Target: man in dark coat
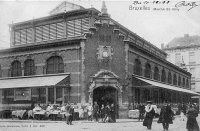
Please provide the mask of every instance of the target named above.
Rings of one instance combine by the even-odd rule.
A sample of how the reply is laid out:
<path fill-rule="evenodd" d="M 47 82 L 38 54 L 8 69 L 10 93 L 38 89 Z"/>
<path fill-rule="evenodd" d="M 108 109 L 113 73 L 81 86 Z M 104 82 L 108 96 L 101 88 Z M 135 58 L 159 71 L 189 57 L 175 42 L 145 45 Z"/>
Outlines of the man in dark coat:
<path fill-rule="evenodd" d="M 200 131 L 199 128 L 198 124 L 196 120 L 196 118 L 198 115 L 198 113 L 194 107 L 194 105 L 191 105 L 189 109 L 188 108 L 187 117 L 188 119 L 187 120 L 186 129 L 188 129 L 188 131 Z"/>
<path fill-rule="evenodd" d="M 139 121 L 144 119 L 145 107 L 143 104 L 140 104 L 139 107 L 139 118 L 138 119 Z"/>
<path fill-rule="evenodd" d="M 112 122 L 116 122 L 116 119 L 115 114 L 116 116 L 115 112 L 115 108 L 114 104 L 111 104 L 111 109 L 110 107 L 111 111 L 110 114 L 111 112 L 111 116 Z"/>
<path fill-rule="evenodd" d="M 74 112 L 74 108 L 72 104 L 69 108 L 69 112 L 68 110 L 69 115 L 67 119 L 67 123 L 68 125 L 72 125 L 73 116 Z"/>
<path fill-rule="evenodd" d="M 168 105 L 167 101 L 161 109 L 160 116 L 158 122 L 158 123 L 162 123 L 164 131 L 166 130 L 167 131 L 169 127 L 170 126 L 168 125 L 173 123 L 172 120 L 174 114 L 169 104 Z"/>
<path fill-rule="evenodd" d="M 110 110 L 111 112 L 110 105 L 108 103 L 107 106 L 105 108 L 105 116 L 103 122 L 110 122 L 111 118 Z"/>
<path fill-rule="evenodd" d="M 94 101 L 93 112 L 93 116 L 98 123 L 99 110 L 99 106 L 96 101 L 95 103 Z"/>
<path fill-rule="evenodd" d="M 152 105 L 152 103 L 153 102 L 149 101 L 148 100 L 147 105 L 145 108 L 145 114 L 146 112 L 145 117 L 143 122 L 143 126 L 146 126 L 148 130 L 151 130 L 152 123 L 155 113 L 155 111 Z"/>

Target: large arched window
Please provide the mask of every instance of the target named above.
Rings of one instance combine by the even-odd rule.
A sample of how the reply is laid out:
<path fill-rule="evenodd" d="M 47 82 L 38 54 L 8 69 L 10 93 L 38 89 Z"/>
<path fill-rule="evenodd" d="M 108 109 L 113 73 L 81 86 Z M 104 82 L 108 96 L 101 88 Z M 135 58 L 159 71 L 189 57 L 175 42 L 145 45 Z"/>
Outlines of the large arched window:
<path fill-rule="evenodd" d="M 63 59 L 59 56 L 54 56 L 50 57 L 47 61 L 47 66 L 46 73 L 48 74 L 63 73 L 64 71 L 64 66 Z"/>
<path fill-rule="evenodd" d="M 25 61 L 24 64 L 24 76 L 35 75 L 35 67 L 34 60 L 30 59 L 29 59 Z"/>
<path fill-rule="evenodd" d="M 171 72 L 168 72 L 168 83 L 171 84 L 172 84 L 172 79 Z"/>
<path fill-rule="evenodd" d="M 159 71 L 158 67 L 155 67 L 154 70 L 154 79 L 156 80 L 160 80 L 158 79 L 160 78 Z"/>
<path fill-rule="evenodd" d="M 146 63 L 145 68 L 145 77 L 150 78 L 151 78 L 151 65 L 148 63 Z"/>
<path fill-rule="evenodd" d="M 134 74 L 138 75 L 142 75 L 142 68 L 141 63 L 139 59 L 135 59 L 134 73 Z"/>
<path fill-rule="evenodd" d="M 177 85 L 177 77 L 175 73 L 173 76 L 173 84 L 176 85 Z"/>
<path fill-rule="evenodd" d="M 12 62 L 11 67 L 11 77 L 22 76 L 22 74 L 21 63 L 18 61 L 16 60 Z"/>
<path fill-rule="evenodd" d="M 184 77 L 182 82 L 184 82 L 182 84 L 184 88 L 185 86 L 185 79 Z"/>
<path fill-rule="evenodd" d="M 166 74 L 164 68 L 162 71 L 161 80 L 162 82 L 166 82 Z"/>
<path fill-rule="evenodd" d="M 181 86 L 181 77 L 179 75 L 178 82 L 178 86 Z"/>

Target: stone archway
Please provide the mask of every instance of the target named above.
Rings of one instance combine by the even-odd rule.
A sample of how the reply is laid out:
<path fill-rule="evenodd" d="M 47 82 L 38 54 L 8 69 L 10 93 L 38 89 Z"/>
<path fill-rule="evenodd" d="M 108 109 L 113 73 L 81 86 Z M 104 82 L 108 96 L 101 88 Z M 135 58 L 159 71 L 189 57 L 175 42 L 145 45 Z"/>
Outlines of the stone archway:
<path fill-rule="evenodd" d="M 106 89 L 105 90 L 109 88 L 111 88 L 115 89 L 117 94 L 117 98 L 116 105 L 121 106 L 122 104 L 122 87 L 118 81 L 119 81 L 119 77 L 114 73 L 110 71 L 106 70 L 102 70 L 98 72 L 93 76 L 91 76 L 91 83 L 89 87 L 89 103 L 93 103 L 93 96 L 94 90 L 100 88 L 98 89 L 102 88 Z"/>

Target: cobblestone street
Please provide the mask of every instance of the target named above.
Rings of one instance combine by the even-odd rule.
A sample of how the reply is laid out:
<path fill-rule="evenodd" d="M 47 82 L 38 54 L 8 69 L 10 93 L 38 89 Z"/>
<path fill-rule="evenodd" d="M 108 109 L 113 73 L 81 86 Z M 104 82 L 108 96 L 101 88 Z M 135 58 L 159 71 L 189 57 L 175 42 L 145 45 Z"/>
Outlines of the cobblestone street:
<path fill-rule="evenodd" d="M 5 119 L 0 121 L 0 131 L 55 131 L 53 130 L 58 131 L 143 131 L 147 130 L 146 127 L 142 126 L 142 122 L 139 122 L 135 119 L 119 119 L 118 118 L 117 123 L 100 123 L 85 121 L 75 121 L 74 120 L 73 125 L 68 125 L 63 121 L 49 121 L 21 120 L 11 120 Z M 169 130 L 170 131 L 186 131 L 186 120 L 184 121 L 180 121 L 179 117 L 176 117 L 175 121 L 174 119 L 174 124 L 170 125 Z M 157 119 L 155 119 L 153 123 L 152 130 L 153 131 L 163 131 L 162 126 L 162 124 L 157 124 Z M 200 122 L 200 117 L 197 118 L 198 122 L 199 124 Z"/>

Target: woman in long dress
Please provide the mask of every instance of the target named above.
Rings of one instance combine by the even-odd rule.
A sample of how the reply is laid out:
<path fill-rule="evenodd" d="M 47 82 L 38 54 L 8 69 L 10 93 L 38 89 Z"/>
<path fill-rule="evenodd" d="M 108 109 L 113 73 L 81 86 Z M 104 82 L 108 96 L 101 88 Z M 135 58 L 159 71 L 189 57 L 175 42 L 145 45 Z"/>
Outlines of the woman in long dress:
<path fill-rule="evenodd" d="M 145 106 L 145 117 L 143 122 L 143 126 L 146 126 L 148 130 L 151 130 L 152 123 L 155 113 L 155 111 L 152 105 L 152 103 L 153 102 L 149 101 L 147 102 L 147 106 Z"/>
<path fill-rule="evenodd" d="M 198 112 L 194 107 L 194 105 L 190 105 L 190 108 L 188 109 L 187 116 L 187 120 L 186 129 L 189 131 L 200 131 L 199 128 L 198 124 L 196 120 L 197 115 L 198 117 Z"/>

